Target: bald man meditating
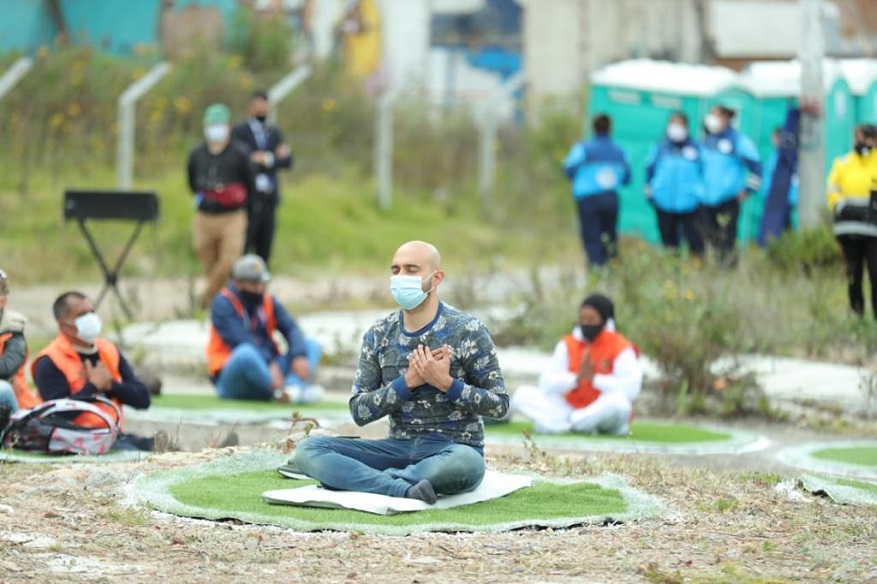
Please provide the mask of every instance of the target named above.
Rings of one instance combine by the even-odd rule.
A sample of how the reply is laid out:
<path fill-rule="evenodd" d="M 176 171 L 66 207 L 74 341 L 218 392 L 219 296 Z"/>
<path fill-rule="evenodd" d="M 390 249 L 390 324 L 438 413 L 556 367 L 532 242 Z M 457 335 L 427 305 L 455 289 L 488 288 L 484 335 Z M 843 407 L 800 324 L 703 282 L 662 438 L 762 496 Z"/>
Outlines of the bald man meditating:
<path fill-rule="evenodd" d="M 360 491 L 421 500 L 433 505 L 438 496 L 472 491 L 481 483 L 485 469 L 483 458 L 484 431 L 480 416 L 503 417 L 508 410 L 509 399 L 490 334 L 483 322 L 438 300 L 438 289 L 445 277 L 438 250 L 431 244 L 415 240 L 399 247 L 391 263 L 390 293 L 402 309 L 375 322 L 364 336 L 349 406 L 354 421 L 361 426 L 389 416 L 389 437 L 379 440 L 313 436 L 302 441 L 295 450 L 294 462 L 298 469 L 331 489 Z"/>

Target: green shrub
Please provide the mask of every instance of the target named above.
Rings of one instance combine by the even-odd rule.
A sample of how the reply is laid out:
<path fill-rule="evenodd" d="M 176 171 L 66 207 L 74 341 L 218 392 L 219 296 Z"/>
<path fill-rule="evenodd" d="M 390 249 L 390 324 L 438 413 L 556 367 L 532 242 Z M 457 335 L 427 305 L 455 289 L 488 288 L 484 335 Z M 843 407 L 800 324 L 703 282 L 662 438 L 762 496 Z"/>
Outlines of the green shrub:
<path fill-rule="evenodd" d="M 839 246 L 829 226 L 823 224 L 816 227 L 785 232 L 778 238 L 771 241 L 767 249 L 767 256 L 771 265 L 786 273 L 802 273 L 809 278 L 815 271 L 835 269 L 842 267 L 843 262 Z"/>
<path fill-rule="evenodd" d="M 284 20 L 282 15 L 273 15 L 267 18 L 256 18 L 252 11 L 240 8 L 235 14 L 229 35 L 229 47 L 231 53 L 241 58 L 246 69 L 256 72 L 274 72 L 286 70 L 293 57 L 293 30 Z"/>

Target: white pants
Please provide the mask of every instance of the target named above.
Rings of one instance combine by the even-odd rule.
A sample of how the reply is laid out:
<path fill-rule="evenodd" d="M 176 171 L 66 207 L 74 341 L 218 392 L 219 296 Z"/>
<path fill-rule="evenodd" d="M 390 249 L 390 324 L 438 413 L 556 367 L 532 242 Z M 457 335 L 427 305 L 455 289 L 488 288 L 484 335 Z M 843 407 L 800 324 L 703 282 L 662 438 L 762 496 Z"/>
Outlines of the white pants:
<path fill-rule="evenodd" d="M 525 385 L 518 388 L 511 397 L 510 404 L 511 411 L 530 419 L 534 424 L 534 430 L 539 433 L 556 433 L 571 432 L 613 434 L 626 435 L 629 430 L 629 420 L 632 410 L 632 403 L 621 392 L 602 393 L 594 402 L 583 408 L 575 409 L 567 403 L 563 395 L 550 394 L 542 391 L 537 387 Z"/>

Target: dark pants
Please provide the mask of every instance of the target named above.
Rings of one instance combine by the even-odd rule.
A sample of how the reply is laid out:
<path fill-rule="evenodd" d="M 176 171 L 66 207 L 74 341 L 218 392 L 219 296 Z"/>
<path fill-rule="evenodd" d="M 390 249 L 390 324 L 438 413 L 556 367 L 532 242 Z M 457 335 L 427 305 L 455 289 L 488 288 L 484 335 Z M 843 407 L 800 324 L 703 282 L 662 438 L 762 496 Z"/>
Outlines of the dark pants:
<path fill-rule="evenodd" d="M 247 234 L 244 253 L 254 253 L 261 257 L 267 265 L 269 262 L 275 229 L 277 200 L 273 195 L 257 194 L 257 200 L 250 207 L 248 215 L 248 221 Z"/>
<path fill-rule="evenodd" d="M 603 266 L 612 258 L 617 257 L 617 229 L 619 202 L 617 193 L 606 193 L 577 199 L 577 206 L 580 225 L 580 231 L 585 253 L 591 266 Z"/>
<path fill-rule="evenodd" d="M 704 242 L 699 223 L 697 210 L 685 213 L 677 213 L 667 212 L 656 208 L 659 231 L 662 243 L 667 249 L 678 250 L 683 238 L 687 243 L 691 254 L 700 257 L 704 254 Z"/>
<path fill-rule="evenodd" d="M 861 235 L 839 235 L 837 238 L 842 250 L 845 260 L 848 285 L 848 295 L 851 308 L 858 316 L 864 316 L 863 274 L 865 264 L 867 266 L 871 289 L 871 301 L 873 317 L 877 318 L 877 237 Z"/>
<path fill-rule="evenodd" d="M 701 228 L 706 240 L 717 250 L 720 264 L 731 267 L 737 264 L 736 247 L 737 229 L 740 210 L 740 201 L 735 198 L 715 206 L 701 206 Z"/>

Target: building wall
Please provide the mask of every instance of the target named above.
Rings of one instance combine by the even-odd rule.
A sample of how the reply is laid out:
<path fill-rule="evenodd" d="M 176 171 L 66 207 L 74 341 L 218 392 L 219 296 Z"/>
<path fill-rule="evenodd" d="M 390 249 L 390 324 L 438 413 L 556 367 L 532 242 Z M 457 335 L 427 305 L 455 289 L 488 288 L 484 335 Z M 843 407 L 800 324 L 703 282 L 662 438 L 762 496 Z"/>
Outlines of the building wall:
<path fill-rule="evenodd" d="M 663 58 L 685 62 L 698 62 L 701 58 L 701 41 L 695 0 L 519 0 L 524 7 L 524 66 L 527 79 L 528 108 L 532 113 L 548 97 L 572 97 L 582 94 L 589 73 L 599 67 L 612 62 L 630 58 Z"/>

